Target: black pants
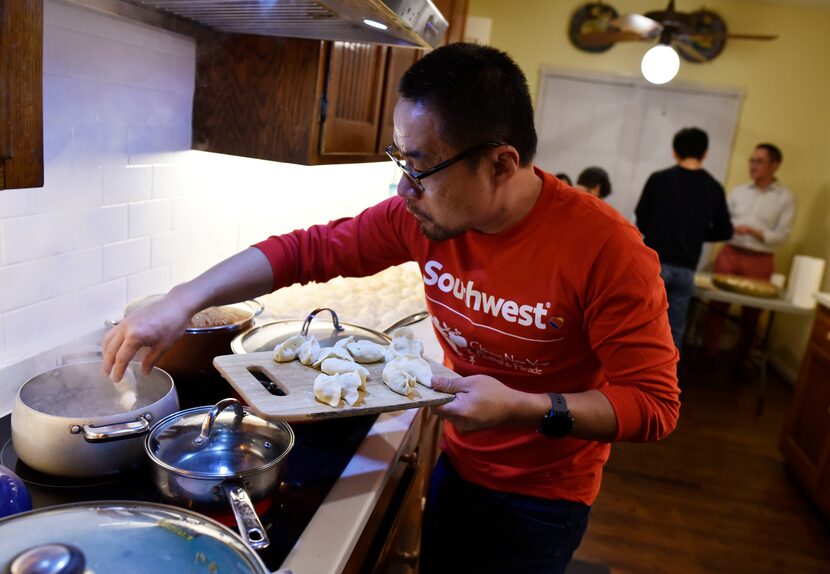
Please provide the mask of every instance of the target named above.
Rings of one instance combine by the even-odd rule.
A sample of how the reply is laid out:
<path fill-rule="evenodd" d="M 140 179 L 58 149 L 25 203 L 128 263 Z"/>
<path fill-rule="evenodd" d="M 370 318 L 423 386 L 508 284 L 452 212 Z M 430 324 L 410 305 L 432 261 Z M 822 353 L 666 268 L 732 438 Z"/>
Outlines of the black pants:
<path fill-rule="evenodd" d="M 424 518 L 420 570 L 421 574 L 461 573 L 480 574 L 490 573 L 559 574 L 563 572 L 586 531 L 590 507 L 582 503 L 560 500 L 549 500 L 523 495 L 504 493 L 477 486 L 462 479 L 442 453 L 433 473 Z"/>

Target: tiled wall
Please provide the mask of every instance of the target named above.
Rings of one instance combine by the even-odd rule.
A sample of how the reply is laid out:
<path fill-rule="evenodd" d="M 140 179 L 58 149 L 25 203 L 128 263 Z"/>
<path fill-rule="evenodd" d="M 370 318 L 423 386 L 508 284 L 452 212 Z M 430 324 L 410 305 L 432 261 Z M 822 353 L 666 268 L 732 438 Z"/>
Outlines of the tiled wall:
<path fill-rule="evenodd" d="M 387 196 L 397 175 L 391 163 L 312 167 L 280 164 L 188 151 L 195 61 L 194 41 L 162 30 L 99 15 L 79 7 L 48 0 L 45 4 L 44 59 L 45 187 L 38 189 L 0 191 L 0 368 L 101 327 L 105 319 L 120 317 L 126 303 L 142 295 L 164 291 L 265 236 L 355 213 Z"/>

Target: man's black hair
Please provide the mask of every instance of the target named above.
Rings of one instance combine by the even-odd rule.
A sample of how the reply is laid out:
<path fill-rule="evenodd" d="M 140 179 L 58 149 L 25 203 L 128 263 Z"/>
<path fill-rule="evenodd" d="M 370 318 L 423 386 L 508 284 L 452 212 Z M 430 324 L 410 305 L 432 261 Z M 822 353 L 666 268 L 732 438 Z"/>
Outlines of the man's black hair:
<path fill-rule="evenodd" d="M 560 180 L 563 181 L 569 185 L 572 185 L 572 181 L 569 176 L 565 173 L 563 173 L 565 172 L 555 173 L 555 177 Z"/>
<path fill-rule="evenodd" d="M 673 148 L 675 152 L 680 159 L 693 158 L 698 160 L 702 160 L 708 149 L 709 138 L 705 131 L 696 127 L 688 127 L 682 129 L 675 134 L 673 141 Z"/>
<path fill-rule="evenodd" d="M 434 50 L 412 65 L 403 75 L 399 84 L 399 93 L 405 99 L 424 106 L 438 114 L 442 128 L 442 137 L 451 145 L 460 151 L 488 142 L 508 143 L 518 150 L 521 165 L 527 165 L 534 159 L 537 144 L 533 108 L 525 75 L 509 55 L 492 47 L 469 43 L 453 43 Z"/>
<path fill-rule="evenodd" d="M 577 184 L 589 189 L 599 185 L 599 197 L 603 199 L 611 194 L 612 190 L 610 180 L 606 171 L 599 167 L 593 166 L 584 169 L 580 174 L 577 180 Z"/>
<path fill-rule="evenodd" d="M 765 149 L 768 153 L 769 157 L 772 161 L 780 164 L 783 158 L 781 150 L 773 144 L 769 143 L 761 143 L 756 146 L 756 149 L 760 148 Z"/>

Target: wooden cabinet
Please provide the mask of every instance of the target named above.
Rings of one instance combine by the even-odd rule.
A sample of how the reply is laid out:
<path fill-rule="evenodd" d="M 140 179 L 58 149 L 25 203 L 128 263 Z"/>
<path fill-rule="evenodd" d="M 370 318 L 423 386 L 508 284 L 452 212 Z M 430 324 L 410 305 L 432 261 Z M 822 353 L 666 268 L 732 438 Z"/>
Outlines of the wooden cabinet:
<path fill-rule="evenodd" d="M 830 310 L 820 305 L 796 385 L 796 389 L 782 434 L 780 448 L 795 478 L 819 505 L 826 515 L 830 517 Z"/>
<path fill-rule="evenodd" d="M 384 160 L 383 150 L 391 141 L 391 112 L 394 107 L 397 81 L 420 50 L 347 42 L 334 42 L 254 36 L 225 35 L 198 44 L 196 85 L 193 114 L 193 149 L 306 165 Z"/>
<path fill-rule="evenodd" d="M 392 141 L 393 113 L 397 98 L 397 83 L 406 70 L 425 50 L 350 42 L 338 42 L 226 34 L 199 39 L 197 46 L 197 66 L 193 113 L 193 149 L 261 159 L 310 165 L 386 160 L 384 150 Z M 462 40 L 467 0 L 446 0 L 435 4 L 451 22 L 445 41 Z"/>
<path fill-rule="evenodd" d="M 43 45 L 43 3 L 38 1 L 20 0 L 0 0 L 0 189 L 39 187 L 43 186 L 42 57 Z"/>
<path fill-rule="evenodd" d="M 418 572 L 423 507 L 432 470 L 438 455 L 438 446 L 440 434 L 440 421 L 426 409 L 422 409 L 418 414 L 402 447 L 398 462 L 379 499 L 378 503 L 368 521 L 343 572 L 347 574 L 413 574 Z"/>

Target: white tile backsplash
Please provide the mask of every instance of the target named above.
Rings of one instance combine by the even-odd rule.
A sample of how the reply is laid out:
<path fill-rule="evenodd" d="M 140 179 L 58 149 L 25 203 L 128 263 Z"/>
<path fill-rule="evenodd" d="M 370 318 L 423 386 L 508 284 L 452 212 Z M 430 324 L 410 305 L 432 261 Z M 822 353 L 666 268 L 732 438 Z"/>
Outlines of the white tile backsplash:
<path fill-rule="evenodd" d="M 267 236 L 353 214 L 388 196 L 388 187 L 398 175 L 391 163 L 308 167 L 189 151 L 195 68 L 195 41 L 163 30 L 101 15 L 72 4 L 46 0 L 44 35 L 44 128 L 45 188 L 0 191 L 0 411 L 19 385 L 37 372 L 14 371 L 23 358 L 43 357 L 37 373 L 55 364 L 51 349 L 80 337 L 99 340 L 104 320 L 120 318 L 127 302 L 152 293 L 163 292 Z"/>

